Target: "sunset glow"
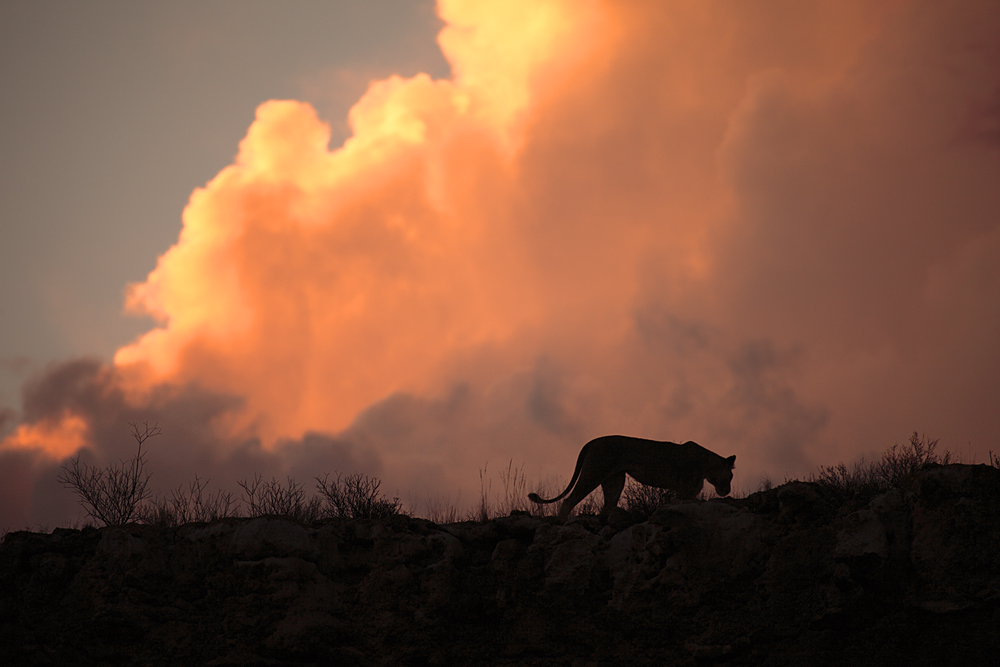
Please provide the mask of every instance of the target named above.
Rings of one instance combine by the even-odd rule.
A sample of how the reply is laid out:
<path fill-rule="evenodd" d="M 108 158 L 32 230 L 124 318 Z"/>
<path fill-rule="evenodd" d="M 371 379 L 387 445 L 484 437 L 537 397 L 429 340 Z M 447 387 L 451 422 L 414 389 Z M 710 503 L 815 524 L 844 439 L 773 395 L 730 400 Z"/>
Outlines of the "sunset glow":
<path fill-rule="evenodd" d="M 77 415 L 67 414 L 54 421 L 42 421 L 30 424 L 20 423 L 13 433 L 3 440 L 3 449 L 38 451 L 55 460 L 60 460 L 74 455 L 85 445 L 88 426 L 86 421 Z"/>
<path fill-rule="evenodd" d="M 307 104 L 277 100 L 262 104 L 234 163 L 190 199 L 180 240 L 163 258 L 145 283 L 131 287 L 127 306 L 134 312 L 151 314 L 165 324 L 116 354 L 116 365 L 148 364 L 155 382 L 196 382 L 213 390 L 247 396 L 248 416 L 268 443 L 317 429 L 335 432 L 346 428 L 361 409 L 399 390 L 428 390 L 448 355 L 505 338 L 534 308 L 531 295 L 513 295 L 494 283 L 500 273 L 480 274 L 495 246 L 478 202 L 464 201 L 470 187 L 497 199 L 512 190 L 511 149 L 523 141 L 515 123 L 532 105 L 532 90 L 552 85 L 544 77 L 562 57 L 578 61 L 580 48 L 560 49 L 555 45 L 581 29 L 597 8 L 554 3 L 535 12 L 533 3 L 477 4 L 445 3 L 441 13 L 450 23 L 439 38 L 456 71 L 455 81 L 431 81 L 426 75 L 375 82 L 350 113 L 354 134 L 341 149 L 329 149 L 330 131 Z M 596 47 L 598 42 L 578 33 L 572 42 Z"/>

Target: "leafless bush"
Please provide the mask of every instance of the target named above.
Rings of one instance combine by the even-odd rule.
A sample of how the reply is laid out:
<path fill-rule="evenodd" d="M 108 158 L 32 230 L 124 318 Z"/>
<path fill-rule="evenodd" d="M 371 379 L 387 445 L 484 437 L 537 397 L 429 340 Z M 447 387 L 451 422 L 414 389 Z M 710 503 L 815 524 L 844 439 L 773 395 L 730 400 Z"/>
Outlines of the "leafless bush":
<path fill-rule="evenodd" d="M 214 494 L 206 493 L 207 481 L 203 482 L 196 476 L 185 491 L 182 485 L 172 492 L 169 498 L 156 499 L 147 504 L 141 511 L 141 521 L 155 525 L 177 526 L 192 522 L 207 522 L 236 515 L 239 502 L 228 491 L 219 490 Z"/>
<path fill-rule="evenodd" d="M 769 476 L 764 476 L 760 481 L 756 490 L 756 492 L 761 492 L 761 493 L 769 491 L 773 488 L 773 483 Z"/>
<path fill-rule="evenodd" d="M 345 475 L 337 472 L 336 479 L 330 481 L 328 473 L 322 478 L 316 477 L 317 487 L 323 499 L 322 512 L 323 516 L 372 519 L 383 518 L 401 513 L 401 504 L 398 498 L 389 500 L 380 494 L 379 489 L 381 482 L 376 478 L 366 476 L 360 473 Z"/>
<path fill-rule="evenodd" d="M 939 464 L 944 465 L 952 462 L 952 454 L 947 451 L 940 455 L 935 452 L 939 440 L 928 440 L 925 436 L 921 437 L 916 431 L 910 436 L 909 447 L 900 447 L 895 444 L 883 454 L 882 458 L 876 466 L 879 475 L 889 487 L 898 487 L 913 477 L 915 473 L 930 464 Z"/>
<path fill-rule="evenodd" d="M 868 464 L 862 458 L 849 467 L 844 462 L 831 466 L 821 466 L 819 473 L 809 479 L 823 485 L 841 490 L 851 495 L 866 495 L 879 492 L 883 487 L 882 481 L 876 473 L 875 466 Z"/>
<path fill-rule="evenodd" d="M 597 516 L 604 508 L 604 492 L 598 489 L 582 500 L 580 504 L 573 508 L 573 516 Z M 558 508 L 560 503 L 554 503 L 548 507 Z"/>
<path fill-rule="evenodd" d="M 651 516 L 659 506 L 669 501 L 675 494 L 667 490 L 641 484 L 628 477 L 622 494 L 623 508 L 631 515 L 637 519 L 645 519 Z"/>
<path fill-rule="evenodd" d="M 850 467 L 843 463 L 832 466 L 822 466 L 818 474 L 811 476 L 810 481 L 843 491 L 853 496 L 872 496 L 890 489 L 904 487 L 918 471 L 931 464 L 947 464 L 952 462 L 952 455 L 947 451 L 940 455 L 935 452 L 939 440 L 930 440 L 914 431 L 907 446 L 894 445 L 884 452 L 879 461 L 868 464 L 862 458 Z"/>
<path fill-rule="evenodd" d="M 102 469 L 82 462 L 79 454 L 63 467 L 57 479 L 61 484 L 72 489 L 80 497 L 80 501 L 89 516 L 106 525 L 122 525 L 138 518 L 137 514 L 143 501 L 149 497 L 148 484 L 151 474 L 145 471 L 146 458 L 142 448 L 145 441 L 163 431 L 156 425 L 151 426 L 145 421 L 141 429 L 136 423 L 131 423 L 132 429 L 131 434 L 137 444 L 136 456 L 128 461 L 122 460 L 119 465 L 110 465 Z"/>
<path fill-rule="evenodd" d="M 314 497 L 306 501 L 302 485 L 289 477 L 285 486 L 273 478 L 268 482 L 257 473 L 252 480 L 244 480 L 237 483 L 243 490 L 245 506 L 250 517 L 269 515 L 284 517 L 302 523 L 309 523 L 320 518 L 322 511 L 320 498 Z"/>

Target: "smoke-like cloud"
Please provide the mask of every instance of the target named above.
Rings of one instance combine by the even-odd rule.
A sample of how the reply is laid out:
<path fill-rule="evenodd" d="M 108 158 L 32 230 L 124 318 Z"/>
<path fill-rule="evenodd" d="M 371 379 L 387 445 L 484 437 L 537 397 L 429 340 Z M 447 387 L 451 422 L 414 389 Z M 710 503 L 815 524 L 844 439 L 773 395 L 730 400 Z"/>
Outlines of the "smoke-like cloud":
<path fill-rule="evenodd" d="M 437 495 L 476 497 L 479 469 L 487 462 L 524 464 L 528 476 L 567 475 L 582 442 L 612 432 L 701 443 L 725 455 L 736 453 L 743 480 L 809 473 L 816 465 L 878 452 L 918 428 L 967 457 L 983 460 L 1000 430 L 1000 271 L 1000 153 L 997 142 L 1000 8 L 990 2 L 797 3 L 467 3 L 454 0 L 439 5 L 446 27 L 438 39 L 455 75 L 445 82 L 422 76 L 375 81 L 350 114 L 353 137 L 332 151 L 327 128 L 306 104 L 277 100 L 261 105 L 233 164 L 191 196 L 179 240 L 128 297 L 128 308 L 155 316 L 161 325 L 118 352 L 113 365 L 79 361 L 51 368 L 26 386 L 20 424 L 0 445 L 7 521 L 59 521 L 53 468 L 82 447 L 99 462 L 128 456 L 126 421 L 158 421 L 166 434 L 149 455 L 163 483 L 175 486 L 199 473 L 227 486 L 256 472 L 307 479 L 338 468 L 375 474 L 412 506 Z"/>

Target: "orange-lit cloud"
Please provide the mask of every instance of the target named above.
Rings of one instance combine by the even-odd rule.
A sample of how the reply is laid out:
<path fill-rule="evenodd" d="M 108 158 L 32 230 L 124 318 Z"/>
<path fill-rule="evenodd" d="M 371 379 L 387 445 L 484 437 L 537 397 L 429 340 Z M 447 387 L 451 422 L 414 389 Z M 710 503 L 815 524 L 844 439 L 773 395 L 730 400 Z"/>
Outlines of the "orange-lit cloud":
<path fill-rule="evenodd" d="M 190 197 L 182 233 L 146 280 L 129 290 L 128 309 L 155 316 L 161 325 L 117 353 L 113 367 L 77 369 L 96 390 L 87 402 L 42 381 L 28 403 L 39 406 L 1 446 L 11 451 L 64 427 L 100 451 L 94 431 L 112 439 L 114 417 L 154 415 L 189 438 L 171 458 L 175 482 L 207 468 L 222 476 L 264 465 L 306 476 L 324 465 L 354 466 L 380 476 L 407 501 L 463 488 L 470 499 L 484 461 L 523 461 L 529 474 L 566 474 L 578 447 L 591 437 L 613 432 L 701 443 L 723 454 L 737 453 L 748 485 L 759 475 L 802 475 L 822 464 L 872 454 L 920 429 L 980 461 L 998 434 L 1000 259 L 1000 85 L 997 5 L 972 1 L 946 7 L 936 2 L 775 3 L 448 2 L 439 5 L 446 27 L 438 38 L 454 77 L 438 82 L 424 75 L 375 81 L 349 114 L 353 137 L 331 149 L 327 126 L 302 102 L 262 103 L 234 162 Z M 43 448 L 59 456 L 81 446 L 69 438 Z"/>
<path fill-rule="evenodd" d="M 190 199 L 180 240 L 163 258 L 145 283 L 132 287 L 127 304 L 134 311 L 152 314 L 164 324 L 116 354 L 117 365 L 148 364 L 156 381 L 196 381 L 214 390 L 246 395 L 250 419 L 268 443 L 280 437 L 298 437 L 308 429 L 341 430 L 366 406 L 399 390 L 427 390 L 448 355 L 506 339 L 539 314 L 540 303 L 523 284 L 504 285 L 500 277 L 517 271 L 501 248 L 510 242 L 481 209 L 490 199 L 498 202 L 514 192 L 514 152 L 529 105 L 551 84 L 544 77 L 560 58 L 579 59 L 572 51 L 598 47 L 594 6 L 552 3 L 537 10 L 530 4 L 504 3 L 501 8 L 446 2 L 441 13 L 452 24 L 441 33 L 442 47 L 455 65 L 455 81 L 431 81 L 426 75 L 375 82 L 350 113 L 353 136 L 339 149 L 329 150 L 330 132 L 307 104 L 275 101 L 262 104 L 234 163 Z M 575 46 L 560 48 L 568 35 L 576 35 Z"/>
<path fill-rule="evenodd" d="M 74 455 L 86 444 L 87 424 L 84 418 L 71 414 L 63 414 L 53 421 L 45 421 L 28 424 L 22 422 L 3 442 L 4 448 L 12 450 L 39 450 L 54 459 L 62 459 Z"/>

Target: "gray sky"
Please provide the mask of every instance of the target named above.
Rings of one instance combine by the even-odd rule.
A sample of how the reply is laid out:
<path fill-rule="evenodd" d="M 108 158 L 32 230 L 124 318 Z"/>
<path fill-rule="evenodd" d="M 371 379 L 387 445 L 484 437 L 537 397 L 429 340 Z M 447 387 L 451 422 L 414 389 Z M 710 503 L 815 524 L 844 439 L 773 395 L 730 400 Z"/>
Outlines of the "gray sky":
<path fill-rule="evenodd" d="M 344 141 L 347 112 L 373 79 L 424 72 L 446 78 L 449 69 L 434 40 L 441 25 L 431 1 L 295 2 L 232 1 L 139 3 L 101 0 L 78 3 L 13 1 L 0 4 L 0 329 L 0 405 L 16 407 L 22 379 L 51 361 L 92 354 L 109 361 L 115 350 L 150 327 L 146 319 L 121 315 L 125 285 L 142 280 L 177 237 L 183 208 L 191 193 L 231 162 L 259 104 L 269 99 L 292 98 L 311 102 L 333 129 L 333 146 Z"/>

